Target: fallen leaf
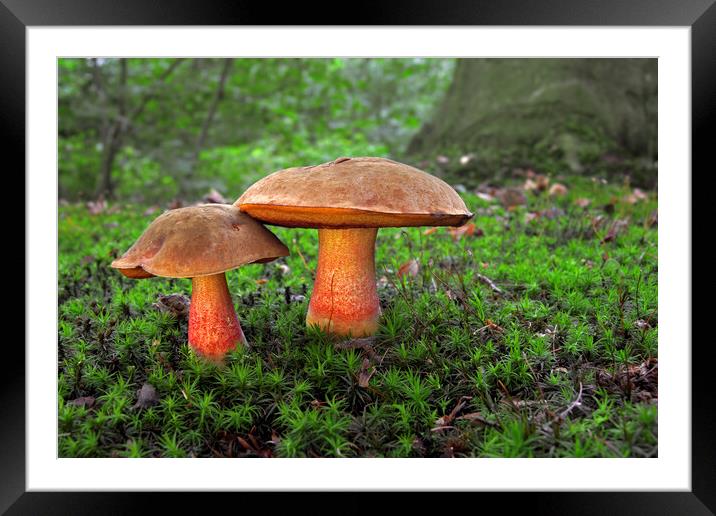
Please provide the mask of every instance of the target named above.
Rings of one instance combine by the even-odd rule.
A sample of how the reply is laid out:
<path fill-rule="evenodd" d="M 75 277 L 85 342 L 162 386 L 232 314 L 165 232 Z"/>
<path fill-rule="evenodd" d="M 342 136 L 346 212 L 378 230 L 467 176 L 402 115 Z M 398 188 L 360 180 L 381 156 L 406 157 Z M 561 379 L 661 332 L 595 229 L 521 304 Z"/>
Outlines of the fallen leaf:
<path fill-rule="evenodd" d="M 359 374 L 358 381 L 358 385 L 363 388 L 367 388 L 369 385 L 369 381 L 373 374 L 375 373 L 376 369 L 375 367 L 371 367 L 371 362 L 369 358 L 364 358 Z"/>
<path fill-rule="evenodd" d="M 539 218 L 540 214 L 537 212 L 527 212 L 525 215 L 525 224 L 527 224 L 534 220 Z"/>
<path fill-rule="evenodd" d="M 415 259 L 411 259 L 400 266 L 399 271 L 398 269 L 397 276 L 400 278 L 407 275 L 410 276 L 417 276 L 419 271 L 419 262 Z"/>
<path fill-rule="evenodd" d="M 607 233 L 602 239 L 600 243 L 604 244 L 604 243 L 613 241 L 619 233 L 623 231 L 628 225 L 628 219 L 616 219 L 612 224 L 609 229 Z"/>
<path fill-rule="evenodd" d="M 606 219 L 603 215 L 598 215 L 592 218 L 591 217 L 590 223 L 592 227 L 593 231 L 597 232 L 598 229 Z"/>
<path fill-rule="evenodd" d="M 553 207 L 540 211 L 540 216 L 545 218 L 551 220 L 558 218 L 565 215 L 565 211 L 560 208 L 553 206 Z"/>
<path fill-rule="evenodd" d="M 567 194 L 568 190 L 566 186 L 560 183 L 556 183 L 551 186 L 549 190 L 549 195 L 552 196 L 563 196 Z"/>
<path fill-rule="evenodd" d="M 483 200 L 488 202 L 492 202 L 495 198 L 494 196 L 488 193 L 484 192 L 478 192 L 480 191 L 476 192 L 477 197 Z"/>
<path fill-rule="evenodd" d="M 423 233 L 423 235 L 429 235 L 434 233 L 438 231 L 440 228 L 436 226 L 426 229 Z"/>
<path fill-rule="evenodd" d="M 639 319 L 635 321 L 635 326 L 640 329 L 643 330 L 651 328 L 651 326 L 648 321 L 646 321 L 642 319 Z"/>
<path fill-rule="evenodd" d="M 471 222 L 455 228 L 450 228 L 448 230 L 452 237 L 453 241 L 457 241 L 464 236 L 481 236 L 485 233 L 481 229 L 477 228 L 474 223 Z"/>
<path fill-rule="evenodd" d="M 181 199 L 173 199 L 169 204 L 167 209 L 171 210 L 177 209 L 183 207 L 184 203 Z"/>
<path fill-rule="evenodd" d="M 237 436 L 236 438 L 240 445 L 246 450 L 247 450 L 256 451 L 250 443 L 240 436 Z"/>
<path fill-rule="evenodd" d="M 268 281 L 269 280 L 265 278 L 262 278 L 255 280 L 255 283 L 259 285 L 266 284 Z"/>
<path fill-rule="evenodd" d="M 91 215 L 96 215 L 101 213 L 105 211 L 107 207 L 106 201 L 102 197 L 96 201 L 90 201 L 86 203 L 87 209 Z"/>
<path fill-rule="evenodd" d="M 537 184 L 533 179 L 529 178 L 528 178 L 523 185 L 523 189 L 527 191 L 532 191 L 537 189 Z"/>
<path fill-rule="evenodd" d="M 216 189 L 212 188 L 209 193 L 204 196 L 203 201 L 206 203 L 227 204 L 226 200 Z"/>
<path fill-rule="evenodd" d="M 91 396 L 84 396 L 68 401 L 67 405 L 83 407 L 87 408 L 91 408 L 95 403 L 96 399 Z"/>
<path fill-rule="evenodd" d="M 133 408 L 147 408 L 158 403 L 159 399 L 157 392 L 153 385 L 148 383 L 144 383 L 141 389 L 137 391 L 138 399 Z"/>
<path fill-rule="evenodd" d="M 189 316 L 190 304 L 190 300 L 187 296 L 180 294 L 170 294 L 168 295 L 164 295 L 159 297 L 156 303 L 152 304 L 155 308 L 162 312 L 171 314 L 178 318 L 186 318 Z"/>
<path fill-rule="evenodd" d="M 575 205 L 582 208 L 586 208 L 587 207 L 591 204 L 591 200 L 587 198 L 579 198 L 574 201 Z"/>
<path fill-rule="evenodd" d="M 519 206 L 527 204 L 527 199 L 522 190 L 515 188 L 507 188 L 499 192 L 498 197 L 504 208 L 508 210 L 511 210 Z"/>
<path fill-rule="evenodd" d="M 617 202 L 617 198 L 616 197 L 612 197 L 609 202 L 609 203 L 603 206 L 605 213 L 610 214 L 614 213 L 615 209 L 615 206 Z"/>
<path fill-rule="evenodd" d="M 537 187 L 538 191 L 543 191 L 547 189 L 549 185 L 550 181 L 548 176 L 542 174 L 538 174 L 535 176 L 535 180 Z M 551 194 L 551 190 L 550 188 L 550 192 Z"/>

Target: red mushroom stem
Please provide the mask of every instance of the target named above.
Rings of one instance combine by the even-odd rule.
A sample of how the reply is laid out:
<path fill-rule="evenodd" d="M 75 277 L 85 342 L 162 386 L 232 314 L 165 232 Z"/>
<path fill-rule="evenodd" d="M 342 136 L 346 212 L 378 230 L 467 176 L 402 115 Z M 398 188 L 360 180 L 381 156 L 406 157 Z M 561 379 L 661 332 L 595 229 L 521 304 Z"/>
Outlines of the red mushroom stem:
<path fill-rule="evenodd" d="M 319 229 L 319 248 L 317 272 L 307 314 L 307 325 L 319 325 L 325 331 L 338 335 L 357 337 L 372 335 L 377 331 L 381 311 L 376 287 L 374 257 L 377 228 L 365 229 Z"/>
<path fill-rule="evenodd" d="M 211 360 L 218 360 L 228 351 L 235 348 L 237 344 L 245 344 L 246 340 L 234 309 L 226 281 L 225 272 L 217 274 L 192 278 L 192 297 L 190 307 L 188 335 L 189 343 L 197 353 Z"/>

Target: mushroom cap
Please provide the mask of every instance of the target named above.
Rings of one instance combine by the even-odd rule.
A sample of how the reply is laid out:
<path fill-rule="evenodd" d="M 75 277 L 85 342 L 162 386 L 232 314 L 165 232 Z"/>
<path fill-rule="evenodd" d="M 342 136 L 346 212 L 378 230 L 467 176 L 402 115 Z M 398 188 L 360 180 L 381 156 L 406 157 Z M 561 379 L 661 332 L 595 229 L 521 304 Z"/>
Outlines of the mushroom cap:
<path fill-rule="evenodd" d="M 287 247 L 272 233 L 261 224 L 232 205 L 206 204 L 167 211 L 156 218 L 124 255 L 112 262 L 111 267 L 119 269 L 126 277 L 141 278 L 156 276 L 181 278 L 211 275 L 221 273 L 248 263 L 267 262 L 289 254 Z"/>
<path fill-rule="evenodd" d="M 464 224 L 472 215 L 456 191 L 441 179 L 413 167 L 384 158 L 374 157 L 341 158 L 317 166 L 289 168 L 272 173 L 252 185 L 234 204 L 254 218 L 270 224 L 291 227 L 322 228 L 397 227 L 412 226 L 458 226 Z"/>

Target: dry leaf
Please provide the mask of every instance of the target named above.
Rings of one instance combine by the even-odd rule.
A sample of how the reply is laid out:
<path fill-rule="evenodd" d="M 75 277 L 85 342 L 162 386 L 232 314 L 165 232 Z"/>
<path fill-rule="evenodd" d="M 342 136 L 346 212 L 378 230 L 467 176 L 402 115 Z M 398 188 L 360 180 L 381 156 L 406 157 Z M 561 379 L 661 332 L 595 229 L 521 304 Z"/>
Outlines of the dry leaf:
<path fill-rule="evenodd" d="M 434 233 L 438 231 L 440 228 L 436 226 L 426 229 L 423 233 L 423 235 L 429 235 Z"/>
<path fill-rule="evenodd" d="M 568 190 L 566 186 L 560 183 L 555 183 L 549 190 L 549 195 L 552 196 L 563 196 L 567 194 Z"/>
<path fill-rule="evenodd" d="M 159 398 L 157 392 L 153 385 L 145 383 L 140 390 L 137 391 L 138 399 L 136 403 L 132 408 L 147 408 L 159 402 Z"/>
<path fill-rule="evenodd" d="M 579 198 L 574 201 L 574 204 L 578 206 L 579 207 L 584 208 L 588 207 L 591 203 L 591 200 L 587 198 Z"/>
<path fill-rule="evenodd" d="M 550 178 L 545 175 L 541 174 L 537 174 L 535 177 L 535 182 L 539 191 L 543 191 L 547 189 L 549 185 L 550 181 L 549 179 Z M 551 193 L 551 188 L 550 191 Z"/>
<path fill-rule="evenodd" d="M 602 239 L 600 243 L 604 243 L 609 242 L 615 240 L 616 236 L 625 229 L 628 225 L 628 219 L 616 219 L 612 224 L 609 229 L 607 233 Z"/>
<path fill-rule="evenodd" d="M 203 201 L 206 203 L 227 204 L 226 200 L 216 189 L 212 188 L 208 194 L 204 196 Z"/>
<path fill-rule="evenodd" d="M 487 202 L 491 202 L 494 200 L 494 196 L 488 193 L 484 192 L 476 192 L 477 197 Z"/>
<path fill-rule="evenodd" d="M 515 188 L 507 188 L 497 193 L 500 201 L 505 209 L 510 210 L 522 205 L 527 205 L 527 199 L 522 190 Z"/>
<path fill-rule="evenodd" d="M 525 214 L 525 224 L 527 224 L 536 219 L 541 215 L 537 212 L 529 212 Z"/>
<path fill-rule="evenodd" d="M 101 213 L 105 211 L 107 207 L 106 201 L 102 197 L 96 201 L 89 201 L 86 205 L 88 210 L 91 215 L 96 215 Z"/>
<path fill-rule="evenodd" d="M 84 407 L 91 408 L 95 403 L 96 399 L 91 396 L 84 396 L 68 401 L 67 405 Z"/>
<path fill-rule="evenodd" d="M 400 278 L 404 276 L 417 276 L 419 271 L 419 262 L 415 259 L 411 259 L 400 266 L 399 271 L 398 269 L 397 276 Z"/>
<path fill-rule="evenodd" d="M 465 236 L 481 236 L 485 233 L 481 229 L 477 228 L 474 223 L 471 222 L 455 228 L 450 228 L 448 230 L 451 235 L 453 240 L 456 241 Z"/>
<path fill-rule="evenodd" d="M 537 189 L 537 184 L 533 179 L 529 178 L 528 178 L 523 185 L 523 189 L 527 191 L 532 191 Z"/>
<path fill-rule="evenodd" d="M 267 283 L 268 281 L 269 280 L 265 278 L 262 278 L 255 280 L 255 282 L 258 285 L 262 285 Z"/>
<path fill-rule="evenodd" d="M 369 358 L 364 358 L 359 375 L 358 381 L 358 385 L 363 388 L 367 388 L 369 385 L 369 381 L 373 374 L 375 373 L 376 369 L 375 367 L 371 367 L 371 362 Z"/>

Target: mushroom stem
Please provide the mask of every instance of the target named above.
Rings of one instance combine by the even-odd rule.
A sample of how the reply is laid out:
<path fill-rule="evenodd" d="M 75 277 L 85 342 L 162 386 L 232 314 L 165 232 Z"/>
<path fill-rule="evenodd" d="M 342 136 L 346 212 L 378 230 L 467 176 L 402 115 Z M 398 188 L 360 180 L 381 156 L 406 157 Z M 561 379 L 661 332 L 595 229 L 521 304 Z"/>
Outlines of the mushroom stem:
<path fill-rule="evenodd" d="M 235 348 L 237 344 L 245 344 L 246 340 L 234 309 L 226 281 L 225 272 L 217 274 L 192 278 L 192 297 L 190 307 L 188 335 L 189 343 L 197 353 L 211 360 L 220 360 L 227 351 Z"/>
<path fill-rule="evenodd" d="M 307 315 L 307 325 L 318 325 L 329 333 L 357 337 L 372 335 L 377 331 L 379 318 L 381 311 L 376 287 L 374 257 L 377 228 L 359 229 L 319 229 L 319 248 L 317 273 Z"/>

